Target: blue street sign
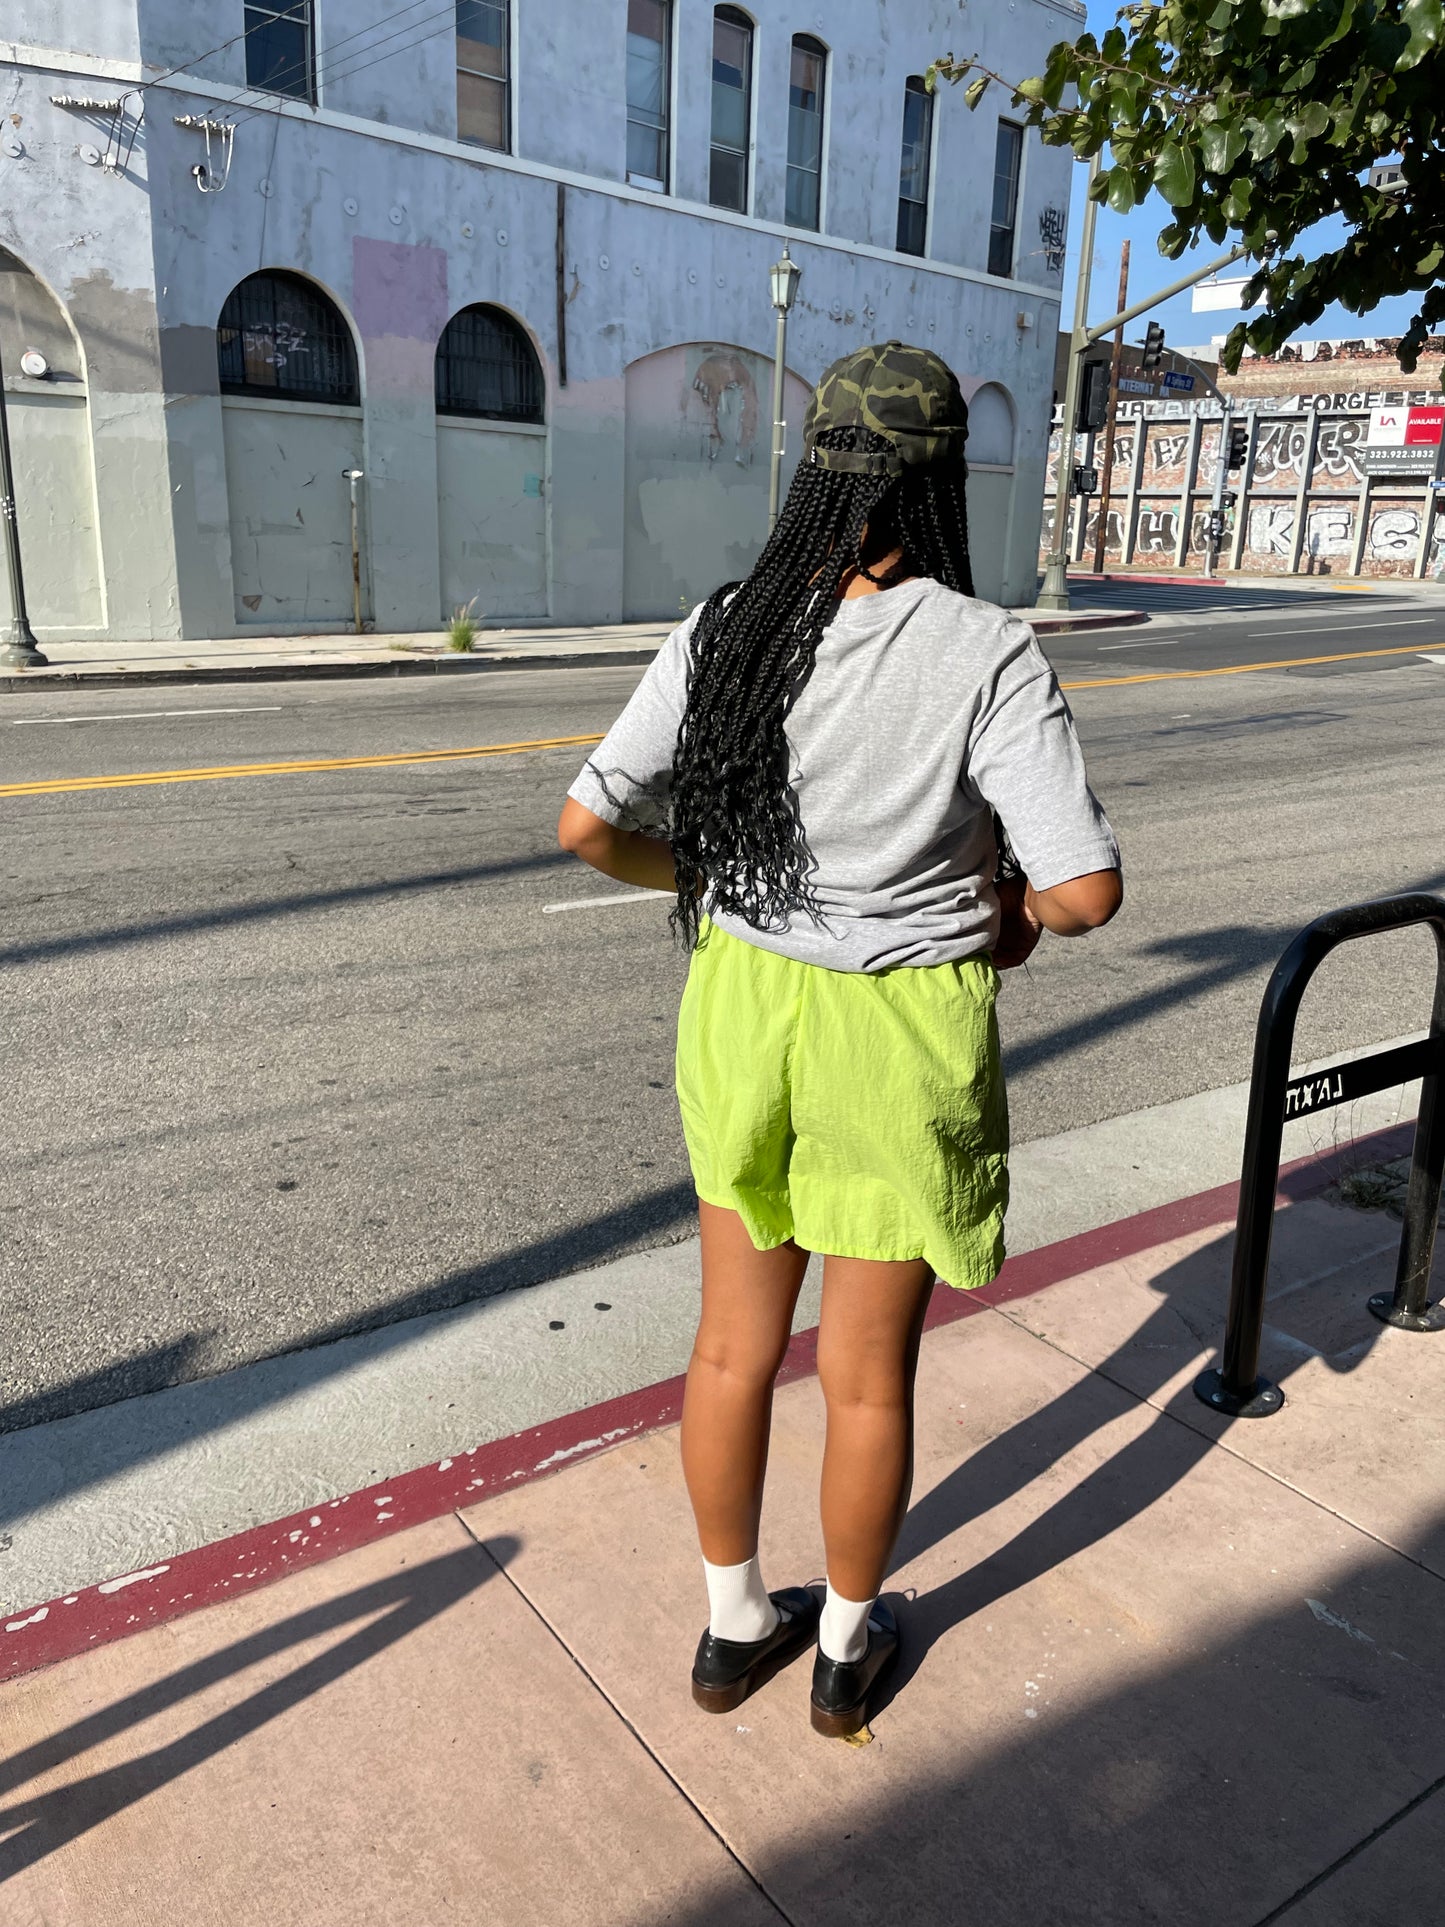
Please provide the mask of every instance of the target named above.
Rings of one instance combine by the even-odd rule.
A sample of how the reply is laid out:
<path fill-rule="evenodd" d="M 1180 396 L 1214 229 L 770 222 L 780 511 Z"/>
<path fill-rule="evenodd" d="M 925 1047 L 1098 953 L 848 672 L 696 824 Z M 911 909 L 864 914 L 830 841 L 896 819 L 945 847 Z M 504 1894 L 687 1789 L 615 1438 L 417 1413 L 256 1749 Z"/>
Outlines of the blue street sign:
<path fill-rule="evenodd" d="M 1174 390 L 1191 391 L 1196 387 L 1196 380 L 1194 376 L 1171 370 L 1164 373 L 1163 384 L 1165 388 Z"/>

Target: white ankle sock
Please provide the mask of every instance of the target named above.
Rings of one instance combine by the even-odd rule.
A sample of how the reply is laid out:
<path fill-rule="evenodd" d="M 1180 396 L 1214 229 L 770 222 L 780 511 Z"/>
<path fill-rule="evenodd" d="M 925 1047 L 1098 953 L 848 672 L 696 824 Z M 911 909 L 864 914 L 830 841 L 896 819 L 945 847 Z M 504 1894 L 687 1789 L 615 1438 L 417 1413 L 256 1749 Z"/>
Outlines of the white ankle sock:
<path fill-rule="evenodd" d="M 875 1600 L 856 1602 L 845 1599 L 837 1593 L 830 1582 L 827 1586 L 826 1596 L 819 1627 L 819 1646 L 827 1658 L 839 1663 L 849 1663 L 862 1659 L 868 1650 L 868 1622 Z"/>
<path fill-rule="evenodd" d="M 710 1607 L 710 1630 L 714 1637 L 741 1643 L 749 1643 L 767 1637 L 778 1624 L 780 1612 L 769 1597 L 760 1572 L 759 1560 L 755 1557 L 743 1563 L 731 1566 L 718 1566 L 703 1560 Z"/>

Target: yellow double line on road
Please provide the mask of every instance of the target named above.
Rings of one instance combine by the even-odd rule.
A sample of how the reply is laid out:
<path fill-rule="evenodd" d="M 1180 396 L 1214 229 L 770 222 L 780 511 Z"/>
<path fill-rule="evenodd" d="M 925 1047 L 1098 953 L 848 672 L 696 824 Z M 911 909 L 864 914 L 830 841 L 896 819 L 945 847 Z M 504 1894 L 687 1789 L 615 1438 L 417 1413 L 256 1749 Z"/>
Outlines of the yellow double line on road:
<path fill-rule="evenodd" d="M 303 760 L 60 779 L 0 785 L 1 798 L 240 778 L 338 771 L 476 759 L 571 747 L 592 746 L 604 740 L 601 735 L 589 734 L 494 745 L 340 758 Z M 1145 672 L 1126 676 L 1065 682 L 1061 686 L 1067 691 L 1120 687 L 1166 681 L 1204 679 L 1384 657 L 1422 654 L 1422 644 L 1194 670 Z"/>

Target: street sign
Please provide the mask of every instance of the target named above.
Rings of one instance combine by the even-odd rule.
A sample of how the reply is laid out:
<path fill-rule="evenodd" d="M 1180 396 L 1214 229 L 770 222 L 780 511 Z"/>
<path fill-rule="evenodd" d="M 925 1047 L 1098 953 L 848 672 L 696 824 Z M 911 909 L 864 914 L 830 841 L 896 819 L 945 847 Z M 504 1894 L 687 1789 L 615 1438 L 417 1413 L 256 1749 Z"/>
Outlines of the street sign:
<path fill-rule="evenodd" d="M 1196 377 L 1174 370 L 1164 372 L 1163 379 L 1163 384 L 1166 389 L 1189 392 L 1194 390 L 1196 383 Z"/>

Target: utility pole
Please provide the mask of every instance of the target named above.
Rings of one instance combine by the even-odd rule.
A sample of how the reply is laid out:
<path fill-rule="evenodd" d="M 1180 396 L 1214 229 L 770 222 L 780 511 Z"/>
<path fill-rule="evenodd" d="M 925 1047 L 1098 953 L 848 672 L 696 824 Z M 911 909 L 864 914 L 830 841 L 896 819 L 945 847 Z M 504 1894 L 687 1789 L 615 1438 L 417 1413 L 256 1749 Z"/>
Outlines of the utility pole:
<path fill-rule="evenodd" d="M 1107 530 L 1112 494 L 1112 479 L 1124 336 L 1123 323 L 1115 329 L 1111 366 L 1108 413 L 1101 473 L 1101 490 L 1094 545 L 1093 574 L 1103 573 L 1107 540 Z M 1122 243 L 1118 292 L 1118 309 L 1121 313 L 1128 304 L 1130 241 L 1127 237 Z"/>
<path fill-rule="evenodd" d="M 1082 372 L 1082 354 L 1088 330 L 1088 308 L 1098 210 L 1092 191 L 1102 172 L 1102 154 L 1096 153 L 1090 161 L 1084 210 L 1073 328 L 1070 339 L 1063 409 L 1063 419 L 1056 488 L 1052 548 L 1046 559 L 1044 580 L 1038 596 L 1039 608 L 1066 611 L 1070 607 L 1067 568 L 1073 507 L 1077 441 L 1076 428 Z"/>
<path fill-rule="evenodd" d="M 0 357 L 0 520 L 3 524 L 6 575 L 11 611 L 0 645 L 0 667 L 30 669 L 48 667 L 48 660 L 39 650 L 28 617 L 18 532 L 11 449 L 5 395 L 3 361 Z"/>

